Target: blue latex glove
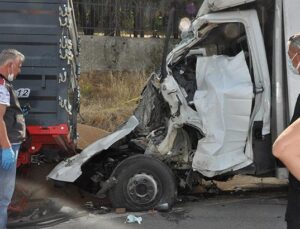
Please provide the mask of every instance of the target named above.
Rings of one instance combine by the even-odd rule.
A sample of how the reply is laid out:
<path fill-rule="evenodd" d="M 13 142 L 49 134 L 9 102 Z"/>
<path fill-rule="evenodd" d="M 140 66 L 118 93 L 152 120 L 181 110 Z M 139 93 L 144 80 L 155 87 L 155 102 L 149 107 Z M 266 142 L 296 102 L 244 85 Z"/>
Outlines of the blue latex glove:
<path fill-rule="evenodd" d="M 14 162 L 15 164 L 16 157 L 15 159 L 15 154 L 12 148 L 11 147 L 9 148 L 2 149 L 2 167 L 6 170 L 10 169 L 13 164 Z"/>

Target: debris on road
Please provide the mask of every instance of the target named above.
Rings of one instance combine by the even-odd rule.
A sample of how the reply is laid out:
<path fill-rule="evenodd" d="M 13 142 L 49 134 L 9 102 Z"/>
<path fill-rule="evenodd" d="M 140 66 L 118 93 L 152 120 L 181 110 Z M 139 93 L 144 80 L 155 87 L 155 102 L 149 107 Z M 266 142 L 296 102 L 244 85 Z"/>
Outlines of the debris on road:
<path fill-rule="evenodd" d="M 43 199 L 35 200 L 31 200 L 29 206 L 24 211 L 19 214 L 9 218 L 8 228 L 41 228 L 53 226 L 57 225 L 61 223 L 66 222 L 72 219 L 80 217 L 87 213 L 83 212 L 78 213 L 73 209 L 69 207 L 61 205 L 58 199 L 53 198 L 45 200 Z"/>
<path fill-rule="evenodd" d="M 184 208 L 179 207 L 177 208 L 173 208 L 171 211 L 167 212 L 161 213 L 161 216 L 165 218 L 169 221 L 174 222 L 177 224 L 182 220 L 190 219 L 191 217 L 188 210 Z"/>
<path fill-rule="evenodd" d="M 159 205 L 155 207 L 155 210 L 162 212 L 163 211 L 169 211 L 170 209 L 170 207 L 168 203 L 161 203 L 163 204 L 159 204 Z"/>
<path fill-rule="evenodd" d="M 78 149 L 83 149 L 94 142 L 95 141 L 109 134 L 109 132 L 105 131 L 105 130 L 90 126 L 82 124 L 78 124 L 78 132 L 80 137 L 77 145 Z"/>
<path fill-rule="evenodd" d="M 116 214 L 122 214 L 126 212 L 126 208 L 116 208 L 115 211 Z"/>
<path fill-rule="evenodd" d="M 105 206 L 102 206 L 98 205 L 91 201 L 84 203 L 84 207 L 87 211 L 96 215 L 99 214 L 106 214 L 111 212 L 111 209 Z"/>
<path fill-rule="evenodd" d="M 136 223 L 141 224 L 142 222 L 142 217 L 138 217 L 134 215 L 128 215 L 126 219 L 125 223 Z"/>

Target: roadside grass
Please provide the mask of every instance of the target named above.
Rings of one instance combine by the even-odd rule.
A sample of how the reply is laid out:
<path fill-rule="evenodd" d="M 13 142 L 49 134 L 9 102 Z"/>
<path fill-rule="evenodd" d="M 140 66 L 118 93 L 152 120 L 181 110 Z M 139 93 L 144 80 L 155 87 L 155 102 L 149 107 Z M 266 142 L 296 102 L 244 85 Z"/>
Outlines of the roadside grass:
<path fill-rule="evenodd" d="M 144 72 L 130 72 L 97 71 L 84 74 L 82 74 L 79 82 L 81 93 L 81 103 L 80 112 L 82 119 L 78 119 L 80 123 L 100 128 L 109 132 L 114 130 L 119 125 L 126 121 L 128 117 L 130 117 L 138 103 L 141 92 L 146 83 L 148 75 Z"/>

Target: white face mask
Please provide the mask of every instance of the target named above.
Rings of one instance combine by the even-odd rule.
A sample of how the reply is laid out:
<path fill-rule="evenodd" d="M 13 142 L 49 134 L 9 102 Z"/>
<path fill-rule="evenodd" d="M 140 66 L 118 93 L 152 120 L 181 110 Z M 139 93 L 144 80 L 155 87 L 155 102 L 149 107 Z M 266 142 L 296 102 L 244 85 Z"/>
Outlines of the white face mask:
<path fill-rule="evenodd" d="M 7 77 L 7 80 L 11 82 L 14 80 L 14 74 L 12 73 L 9 73 Z M 13 73 L 13 65 L 12 67 L 12 71 Z"/>
<path fill-rule="evenodd" d="M 291 59 L 289 57 L 288 59 L 288 65 L 291 71 L 295 74 L 299 74 L 298 68 L 299 69 L 300 68 L 300 64 L 299 62 L 298 66 L 294 67 L 293 64 L 293 60 L 295 57 Z"/>
<path fill-rule="evenodd" d="M 14 74 L 10 73 L 12 74 L 8 74 L 7 79 L 8 81 L 12 82 L 14 79 Z"/>

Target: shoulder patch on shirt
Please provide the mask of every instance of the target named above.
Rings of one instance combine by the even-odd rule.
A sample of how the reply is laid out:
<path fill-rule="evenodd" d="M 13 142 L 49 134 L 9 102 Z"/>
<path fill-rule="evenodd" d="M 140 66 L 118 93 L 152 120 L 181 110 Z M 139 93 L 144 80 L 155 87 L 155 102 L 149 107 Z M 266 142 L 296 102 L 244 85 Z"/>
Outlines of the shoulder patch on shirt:
<path fill-rule="evenodd" d="M 1 76 L 0 79 L 0 85 L 5 85 L 5 81 Z"/>
<path fill-rule="evenodd" d="M 10 96 L 9 92 L 5 86 L 0 84 L 0 104 L 6 105 L 9 106 L 10 104 Z"/>

